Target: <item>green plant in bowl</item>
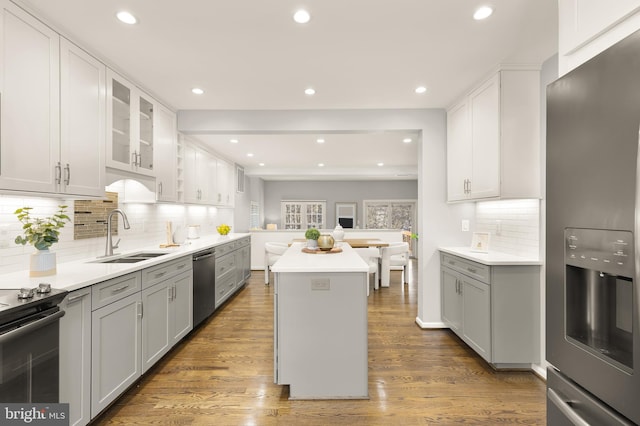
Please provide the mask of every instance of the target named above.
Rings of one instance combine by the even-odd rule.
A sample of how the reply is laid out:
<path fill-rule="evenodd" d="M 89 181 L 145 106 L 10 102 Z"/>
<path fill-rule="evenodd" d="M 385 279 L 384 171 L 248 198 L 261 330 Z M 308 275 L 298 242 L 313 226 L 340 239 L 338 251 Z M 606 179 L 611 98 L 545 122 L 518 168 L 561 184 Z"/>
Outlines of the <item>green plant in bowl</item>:
<path fill-rule="evenodd" d="M 32 207 L 25 207 L 17 209 L 14 213 L 22 224 L 24 236 L 17 236 L 14 243 L 24 245 L 28 243 L 33 245 L 38 250 L 46 250 L 59 240 L 59 231 L 70 219 L 65 213 L 66 206 L 60 205 L 56 214 L 46 218 L 32 217 L 31 214 Z"/>
<path fill-rule="evenodd" d="M 312 249 L 317 249 L 318 247 L 318 239 L 320 236 L 320 231 L 315 228 L 308 228 L 305 233 L 305 237 L 307 241 L 307 248 Z"/>
<path fill-rule="evenodd" d="M 320 238 L 320 233 L 318 229 L 314 228 L 310 228 L 306 230 L 305 234 L 305 238 L 308 240 L 318 240 L 319 236 Z"/>

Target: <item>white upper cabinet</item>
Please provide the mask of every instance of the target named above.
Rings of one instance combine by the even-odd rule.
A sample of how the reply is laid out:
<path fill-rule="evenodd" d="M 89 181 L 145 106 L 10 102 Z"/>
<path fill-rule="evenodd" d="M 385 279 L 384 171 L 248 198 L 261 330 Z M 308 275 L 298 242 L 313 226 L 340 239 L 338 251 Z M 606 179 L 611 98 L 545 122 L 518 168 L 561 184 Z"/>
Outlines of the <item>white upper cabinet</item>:
<path fill-rule="evenodd" d="M 107 137 L 107 166 L 115 169 L 147 176 L 155 176 L 154 165 L 154 114 L 153 101 L 123 77 L 108 69 L 107 74 L 107 126 L 109 130 Z"/>
<path fill-rule="evenodd" d="M 466 99 L 449 109 L 447 113 L 447 166 L 448 200 L 450 201 L 467 199 L 467 188 L 468 176 L 472 167 L 471 162 L 472 158 L 469 154 L 472 150 L 468 112 L 469 106 Z"/>
<path fill-rule="evenodd" d="M 216 194 L 215 204 L 224 207 L 234 207 L 235 195 L 234 185 L 235 181 L 234 176 L 234 164 L 233 164 L 221 159 L 217 159 L 216 184 L 217 189 Z"/>
<path fill-rule="evenodd" d="M 1 3 L 3 16 L 0 22 L 0 35 L 1 85 L 0 188 L 7 190 L 46 192 L 52 193 L 57 192 L 56 180 L 63 173 L 57 168 L 60 157 L 60 134 L 59 37 L 57 33 L 10 2 L 6 1 Z"/>
<path fill-rule="evenodd" d="M 154 115 L 155 119 L 154 134 L 154 147 L 156 182 L 156 201 L 162 201 L 173 202 L 178 201 L 177 174 L 177 129 L 176 114 L 159 104 L 156 104 Z"/>
<path fill-rule="evenodd" d="M 106 89 L 106 66 L 62 37 L 60 41 L 61 99 L 61 142 L 60 166 L 62 170 L 61 189 L 65 194 L 84 195 L 102 197 L 105 193 L 105 145 L 106 133 L 105 129 L 106 115 L 105 109 Z"/>
<path fill-rule="evenodd" d="M 188 203 L 207 204 L 213 204 L 212 186 L 215 175 L 215 159 L 210 154 L 188 139 L 184 139 L 184 144 L 183 148 L 184 156 L 184 202 Z"/>
<path fill-rule="evenodd" d="M 539 71 L 527 69 L 500 70 L 471 92 L 447 111 L 447 193 L 449 202 L 506 198 L 540 198 L 540 90 Z"/>
<path fill-rule="evenodd" d="M 61 37 L 47 26 L 10 2 L 1 2 L 3 18 L 0 24 L 1 96 L 0 189 L 8 191 L 32 192 L 78 196 L 104 196 L 105 67 L 93 57 Z"/>
<path fill-rule="evenodd" d="M 559 20 L 559 74 L 563 75 L 632 33 L 640 29 L 640 0 L 558 0 Z"/>
<path fill-rule="evenodd" d="M 189 203 L 203 204 L 224 207 L 233 207 L 235 196 L 234 164 L 228 162 L 217 157 L 203 148 L 198 142 L 180 134 L 183 156 L 183 186 L 184 202 Z"/>

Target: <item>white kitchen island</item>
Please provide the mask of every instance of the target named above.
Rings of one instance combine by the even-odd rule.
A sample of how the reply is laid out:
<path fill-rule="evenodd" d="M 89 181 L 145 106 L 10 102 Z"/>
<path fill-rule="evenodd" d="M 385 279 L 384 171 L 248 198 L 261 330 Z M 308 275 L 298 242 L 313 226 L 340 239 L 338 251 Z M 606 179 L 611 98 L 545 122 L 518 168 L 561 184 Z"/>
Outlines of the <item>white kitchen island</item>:
<path fill-rule="evenodd" d="M 294 243 L 273 267 L 275 281 L 274 296 L 274 383 L 281 385 L 290 385 L 289 394 L 290 399 L 368 399 L 368 345 L 367 304 L 368 266 L 350 246 L 343 244 L 341 253 L 329 254 L 310 254 L 302 252 L 303 243 Z"/>

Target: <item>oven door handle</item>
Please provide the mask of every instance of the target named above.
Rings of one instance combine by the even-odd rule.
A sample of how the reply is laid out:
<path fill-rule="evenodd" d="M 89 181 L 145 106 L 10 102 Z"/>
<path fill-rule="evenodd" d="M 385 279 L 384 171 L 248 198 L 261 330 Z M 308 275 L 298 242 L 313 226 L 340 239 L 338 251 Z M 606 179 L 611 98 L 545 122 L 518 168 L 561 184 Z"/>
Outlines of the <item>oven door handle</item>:
<path fill-rule="evenodd" d="M 36 330 L 52 323 L 56 321 L 60 318 L 65 315 L 65 311 L 60 310 L 52 314 L 35 321 L 27 324 L 1 335 L 0 336 L 0 344 L 4 344 L 14 338 L 20 337 L 28 333 Z"/>
<path fill-rule="evenodd" d="M 569 420 L 576 426 L 589 426 L 589 423 L 582 418 L 571 406 L 571 405 L 562 399 L 554 390 L 549 388 L 547 391 L 547 395 L 549 399 L 566 417 Z"/>

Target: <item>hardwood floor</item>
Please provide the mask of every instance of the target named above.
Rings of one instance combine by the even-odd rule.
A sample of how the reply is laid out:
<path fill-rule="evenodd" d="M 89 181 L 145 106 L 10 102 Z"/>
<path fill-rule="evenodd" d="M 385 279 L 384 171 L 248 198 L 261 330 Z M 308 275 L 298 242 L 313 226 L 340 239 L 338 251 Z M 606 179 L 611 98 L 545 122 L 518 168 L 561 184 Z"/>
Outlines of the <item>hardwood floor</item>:
<path fill-rule="evenodd" d="M 250 281 L 234 298 L 183 341 L 96 421 L 97 425 L 127 424 L 219 425 L 450 425 L 463 423 L 488 425 L 545 424 L 545 383 L 530 372 L 496 372 L 449 330 L 422 330 L 415 323 L 417 308 L 417 287 L 414 273 L 409 285 L 400 285 L 400 272 L 392 272 L 392 287 L 370 292 L 369 302 L 369 400 L 288 401 L 288 386 L 277 386 L 273 382 L 273 287 L 265 285 L 261 271 L 253 271 Z"/>

